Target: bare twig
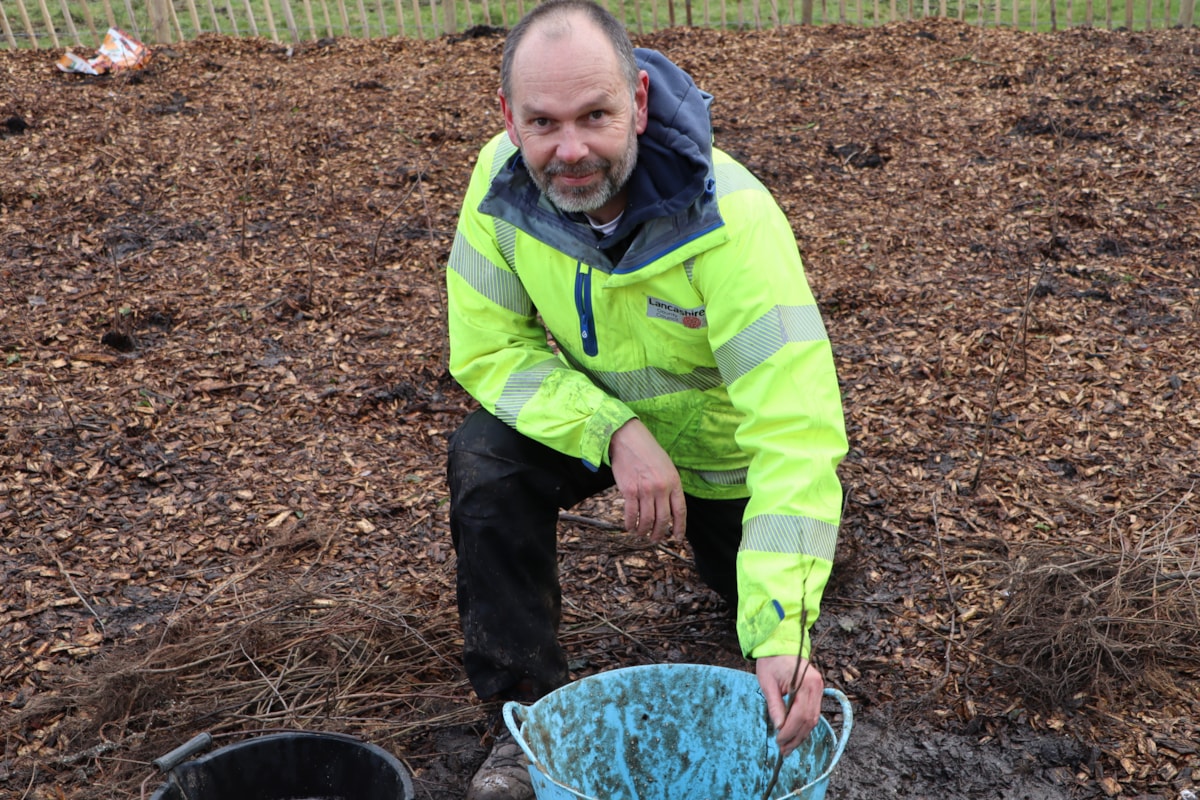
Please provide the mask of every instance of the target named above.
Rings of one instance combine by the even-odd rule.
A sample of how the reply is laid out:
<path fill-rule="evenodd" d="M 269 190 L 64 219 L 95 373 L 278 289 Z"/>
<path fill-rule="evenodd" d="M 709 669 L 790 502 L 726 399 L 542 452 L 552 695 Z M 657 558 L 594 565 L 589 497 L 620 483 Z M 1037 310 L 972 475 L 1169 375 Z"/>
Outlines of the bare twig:
<path fill-rule="evenodd" d="M 596 518 L 584 516 L 566 512 L 560 512 L 558 516 L 560 521 L 584 525 L 602 530 L 611 531 L 621 531 L 625 528 L 620 524 Z"/>
<path fill-rule="evenodd" d="M 945 554 L 940 529 L 937 504 L 937 494 L 932 495 L 933 523 L 938 554 L 939 567 L 951 609 L 950 630 L 945 649 L 945 670 L 942 681 L 943 685 L 949 680 L 951 669 L 951 651 L 956 632 L 956 625 L 959 614 L 958 608 L 948 576 L 945 564 Z"/>
<path fill-rule="evenodd" d="M 801 631 L 799 652 L 790 682 L 791 689 L 785 707 L 784 720 L 789 716 L 803 682 L 805 676 L 811 664 L 811 656 L 808 661 L 802 658 L 807 631 L 806 580 L 802 588 L 800 626 Z M 777 754 L 771 775 L 761 800 L 768 800 L 777 785 L 784 759 L 782 748 Z M 804 670 L 800 671 L 801 660 L 805 663 Z"/>
<path fill-rule="evenodd" d="M 980 449 L 980 456 L 975 473 L 969 486 L 968 493 L 973 494 L 978 488 L 986 461 L 989 455 L 993 438 L 994 422 L 999 391 L 1016 347 L 1021 340 L 1019 335 L 1013 337 L 1000 368 L 994 378 L 990 392 L 984 432 L 984 439 Z M 1020 324 L 1023 329 L 1029 314 L 1032 304 L 1037 295 L 1037 287 L 1049 269 L 1050 262 L 1047 258 L 1043 263 L 1038 279 L 1027 293 L 1026 301 L 1022 310 Z"/>
<path fill-rule="evenodd" d="M 79 590 L 69 572 L 60 558 L 48 545 L 43 545 L 43 548 L 49 557 L 54 561 L 60 572 L 66 579 L 73 592 L 79 599 L 96 620 L 100 627 L 101 634 L 106 635 L 105 627 L 103 620 L 95 609 L 88 601 Z"/>

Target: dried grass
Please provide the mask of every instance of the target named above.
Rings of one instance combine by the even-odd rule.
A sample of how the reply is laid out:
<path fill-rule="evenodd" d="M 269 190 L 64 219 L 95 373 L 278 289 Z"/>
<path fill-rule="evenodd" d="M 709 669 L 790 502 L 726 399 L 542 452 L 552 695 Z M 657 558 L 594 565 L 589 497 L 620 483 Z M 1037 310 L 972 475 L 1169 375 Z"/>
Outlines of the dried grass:
<path fill-rule="evenodd" d="M 1135 537 L 1115 534 L 1105 548 L 1061 538 L 1014 547 L 1005 605 L 996 613 L 984 642 L 1006 666 L 1000 670 L 1022 695 L 1051 708 L 1076 708 L 1084 695 L 1104 695 L 1113 680 L 1149 691 L 1162 691 L 1142 676 L 1161 674 L 1162 667 L 1191 665 L 1200 649 L 1200 550 L 1195 534 L 1195 519 L 1177 519 L 1180 501 L 1167 519 Z"/>

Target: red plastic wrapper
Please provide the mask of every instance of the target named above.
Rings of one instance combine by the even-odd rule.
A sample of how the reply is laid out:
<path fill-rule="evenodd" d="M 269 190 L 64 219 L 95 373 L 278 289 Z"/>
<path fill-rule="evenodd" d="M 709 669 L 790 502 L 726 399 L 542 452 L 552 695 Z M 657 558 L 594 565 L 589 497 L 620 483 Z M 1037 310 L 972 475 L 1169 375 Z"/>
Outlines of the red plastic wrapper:
<path fill-rule="evenodd" d="M 93 59 L 85 59 L 68 50 L 58 61 L 56 67 L 63 72 L 96 75 L 124 69 L 142 69 L 151 59 L 151 51 L 147 46 L 117 28 L 110 28 L 106 33 L 104 41 Z"/>

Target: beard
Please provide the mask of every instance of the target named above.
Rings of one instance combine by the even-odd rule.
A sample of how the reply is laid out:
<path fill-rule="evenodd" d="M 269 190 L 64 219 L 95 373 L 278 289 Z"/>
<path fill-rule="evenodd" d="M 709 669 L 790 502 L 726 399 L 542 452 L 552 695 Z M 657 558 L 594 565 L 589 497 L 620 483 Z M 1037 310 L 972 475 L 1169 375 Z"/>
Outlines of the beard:
<path fill-rule="evenodd" d="M 570 213 L 584 213 L 594 211 L 604 206 L 623 189 L 636 165 L 638 153 L 637 133 L 631 127 L 627 146 L 623 154 L 614 160 L 594 156 L 572 164 L 553 160 L 540 170 L 526 165 L 533 180 L 541 192 L 561 210 Z M 601 180 L 584 186 L 559 187 L 554 181 L 556 176 L 581 177 L 598 173 Z"/>

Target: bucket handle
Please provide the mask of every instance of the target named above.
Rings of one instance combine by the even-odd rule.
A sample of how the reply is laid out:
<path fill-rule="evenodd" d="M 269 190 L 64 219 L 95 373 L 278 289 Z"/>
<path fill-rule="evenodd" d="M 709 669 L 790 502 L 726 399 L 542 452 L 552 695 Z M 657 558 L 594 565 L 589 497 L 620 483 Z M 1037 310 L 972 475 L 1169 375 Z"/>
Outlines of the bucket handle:
<path fill-rule="evenodd" d="M 838 689 L 826 686 L 823 693 L 824 697 L 834 698 L 840 703 L 842 716 L 841 731 L 833 755 L 823 773 L 803 787 L 782 799 L 799 796 L 799 793 L 812 786 L 827 781 L 839 761 L 847 743 L 853 726 L 853 709 L 848 697 Z"/>
<path fill-rule="evenodd" d="M 208 731 L 196 735 L 186 742 L 168 753 L 154 760 L 151 764 L 161 773 L 169 772 L 186 760 L 197 754 L 210 748 L 213 742 L 213 737 Z"/>
<path fill-rule="evenodd" d="M 537 760 L 530 749 L 523 735 L 524 719 L 524 712 L 528 707 L 516 701 L 507 701 L 502 708 L 502 712 L 505 723 L 514 736 L 515 740 L 531 763 L 537 764 Z"/>

